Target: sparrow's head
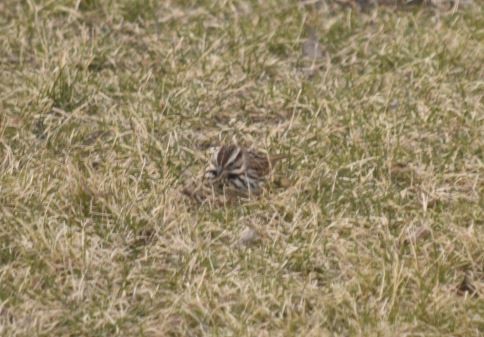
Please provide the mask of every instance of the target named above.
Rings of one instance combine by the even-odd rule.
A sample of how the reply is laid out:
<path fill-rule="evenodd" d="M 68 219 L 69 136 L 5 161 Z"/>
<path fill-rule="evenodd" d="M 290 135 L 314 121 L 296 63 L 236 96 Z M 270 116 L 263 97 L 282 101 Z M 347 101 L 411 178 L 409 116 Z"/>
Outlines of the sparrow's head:
<path fill-rule="evenodd" d="M 213 149 L 211 149 L 211 157 L 210 164 L 205 173 L 204 178 L 212 182 L 220 180 L 231 174 L 237 174 L 243 171 L 243 150 L 235 145 L 223 145 Z"/>

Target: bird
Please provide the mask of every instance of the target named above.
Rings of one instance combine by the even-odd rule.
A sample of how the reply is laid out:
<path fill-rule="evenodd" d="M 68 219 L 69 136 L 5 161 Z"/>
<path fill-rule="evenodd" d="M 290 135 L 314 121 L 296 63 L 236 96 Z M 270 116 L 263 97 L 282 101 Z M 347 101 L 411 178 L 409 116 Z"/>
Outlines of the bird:
<path fill-rule="evenodd" d="M 276 162 L 286 157 L 282 155 L 270 156 L 258 150 L 245 148 L 235 145 L 224 145 L 212 149 L 213 153 L 209 164 L 205 171 L 204 178 L 208 183 L 214 187 L 223 189 L 224 191 L 228 190 L 237 194 L 247 196 L 260 194 L 262 192 L 264 183 Z"/>

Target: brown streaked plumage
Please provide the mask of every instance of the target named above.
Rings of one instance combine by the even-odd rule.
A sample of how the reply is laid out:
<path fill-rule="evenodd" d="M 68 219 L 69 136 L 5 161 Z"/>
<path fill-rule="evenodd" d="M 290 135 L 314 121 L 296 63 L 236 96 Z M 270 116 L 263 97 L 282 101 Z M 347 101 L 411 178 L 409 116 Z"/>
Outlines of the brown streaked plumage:
<path fill-rule="evenodd" d="M 261 152 L 255 150 L 242 148 L 235 145 L 222 145 L 215 150 L 211 159 L 210 165 L 206 170 L 204 178 L 214 186 L 221 187 L 229 187 L 233 189 L 238 193 L 248 195 L 260 193 L 267 176 L 276 162 L 285 157 L 281 156 L 269 156 Z"/>

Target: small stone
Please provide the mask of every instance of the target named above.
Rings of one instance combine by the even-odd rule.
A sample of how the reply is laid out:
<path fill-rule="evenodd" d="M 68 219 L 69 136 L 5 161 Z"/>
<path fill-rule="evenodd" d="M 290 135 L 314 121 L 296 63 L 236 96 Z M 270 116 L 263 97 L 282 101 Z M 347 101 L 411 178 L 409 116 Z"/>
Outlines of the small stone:
<path fill-rule="evenodd" d="M 244 246 L 249 246 L 254 244 L 260 241 L 260 235 L 253 229 L 249 227 L 248 227 L 241 233 L 239 243 Z"/>
<path fill-rule="evenodd" d="M 398 108 L 400 105 L 400 103 L 398 99 L 393 99 L 390 104 L 389 106 L 390 110 L 394 110 L 398 109 Z"/>
<path fill-rule="evenodd" d="M 286 188 L 290 187 L 291 186 L 291 182 L 288 178 L 284 177 L 279 177 L 274 179 L 274 182 L 277 187 Z"/>
<path fill-rule="evenodd" d="M 312 61 L 318 61 L 322 59 L 324 55 L 323 49 L 320 43 L 319 42 L 315 32 L 311 32 L 308 37 L 303 43 L 302 47 L 302 51 L 303 57 L 304 57 Z"/>

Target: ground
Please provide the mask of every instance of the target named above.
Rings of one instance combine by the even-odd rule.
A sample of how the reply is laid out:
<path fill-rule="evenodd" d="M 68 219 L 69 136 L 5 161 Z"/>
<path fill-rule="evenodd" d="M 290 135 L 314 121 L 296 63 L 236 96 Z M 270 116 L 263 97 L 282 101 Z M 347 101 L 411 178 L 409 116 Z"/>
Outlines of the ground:
<path fill-rule="evenodd" d="M 450 7 L 432 4 L 408 5 L 310 1 L 194 1 L 5 0 L 0 5 L 0 336 L 483 336 L 484 326 L 484 210 L 483 150 L 484 6 L 477 0 Z M 207 148 L 225 142 L 235 142 L 287 157 L 276 168 L 263 196 L 230 203 L 199 203 L 180 192 L 185 185 L 195 184 L 205 165 Z"/>

